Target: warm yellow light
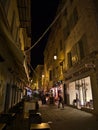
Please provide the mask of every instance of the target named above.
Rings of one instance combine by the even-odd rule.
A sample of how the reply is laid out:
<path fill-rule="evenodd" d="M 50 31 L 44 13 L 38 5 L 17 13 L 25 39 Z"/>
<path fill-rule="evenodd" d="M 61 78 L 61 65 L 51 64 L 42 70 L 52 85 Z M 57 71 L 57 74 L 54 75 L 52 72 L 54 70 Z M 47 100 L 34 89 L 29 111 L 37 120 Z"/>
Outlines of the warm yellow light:
<path fill-rule="evenodd" d="M 41 76 L 44 78 L 44 75 Z"/>
<path fill-rule="evenodd" d="M 57 60 L 57 56 L 55 54 L 54 56 L 54 60 Z"/>

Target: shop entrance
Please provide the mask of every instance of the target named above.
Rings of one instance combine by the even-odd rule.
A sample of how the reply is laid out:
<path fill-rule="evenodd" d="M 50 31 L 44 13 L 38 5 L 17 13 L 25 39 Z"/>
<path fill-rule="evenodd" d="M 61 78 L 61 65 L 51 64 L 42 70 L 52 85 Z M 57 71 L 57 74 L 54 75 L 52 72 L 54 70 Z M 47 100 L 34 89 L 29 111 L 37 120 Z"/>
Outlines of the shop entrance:
<path fill-rule="evenodd" d="M 69 84 L 69 96 L 70 104 L 73 105 L 71 104 L 75 105 L 80 108 L 81 107 L 91 108 L 92 110 L 93 106 L 93 100 L 92 93 L 91 84 L 90 77 L 85 77 L 87 78 L 83 78 L 75 81 Z"/>

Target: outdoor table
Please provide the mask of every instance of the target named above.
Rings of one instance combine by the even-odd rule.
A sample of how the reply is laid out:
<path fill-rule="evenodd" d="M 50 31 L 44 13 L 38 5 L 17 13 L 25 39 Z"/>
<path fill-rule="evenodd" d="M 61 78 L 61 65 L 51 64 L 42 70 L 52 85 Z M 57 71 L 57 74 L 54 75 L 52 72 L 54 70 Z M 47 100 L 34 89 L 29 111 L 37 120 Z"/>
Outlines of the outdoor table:
<path fill-rule="evenodd" d="M 0 130 L 4 130 L 6 127 L 6 123 L 0 123 Z"/>
<path fill-rule="evenodd" d="M 50 125 L 47 123 L 34 124 L 32 123 L 30 126 L 30 130 L 50 130 Z"/>

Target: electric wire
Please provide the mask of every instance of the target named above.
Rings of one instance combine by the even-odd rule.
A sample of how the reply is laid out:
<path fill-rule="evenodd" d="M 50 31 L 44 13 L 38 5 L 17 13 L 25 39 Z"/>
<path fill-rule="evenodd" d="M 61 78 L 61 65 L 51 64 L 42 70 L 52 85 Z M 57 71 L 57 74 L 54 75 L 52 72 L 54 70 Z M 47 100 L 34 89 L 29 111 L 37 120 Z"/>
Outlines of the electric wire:
<path fill-rule="evenodd" d="M 24 52 L 27 52 L 34 48 L 45 35 L 54 24 L 60 16 L 64 11 L 65 9 L 65 5 L 61 10 L 59 14 L 57 15 L 53 21 L 48 27 L 45 31 L 41 36 L 42 37 L 38 37 L 40 38 L 27 50 Z"/>

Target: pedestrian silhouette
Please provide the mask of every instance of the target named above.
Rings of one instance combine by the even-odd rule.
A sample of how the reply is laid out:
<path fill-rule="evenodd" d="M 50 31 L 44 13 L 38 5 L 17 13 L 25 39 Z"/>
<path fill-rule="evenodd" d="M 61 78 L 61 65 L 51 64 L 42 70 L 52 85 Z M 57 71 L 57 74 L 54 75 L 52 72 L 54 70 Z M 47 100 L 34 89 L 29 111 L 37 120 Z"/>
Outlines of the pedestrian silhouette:
<path fill-rule="evenodd" d="M 58 100 L 58 108 L 60 108 L 61 104 L 63 109 L 64 107 L 64 102 L 63 98 L 59 93 Z"/>

